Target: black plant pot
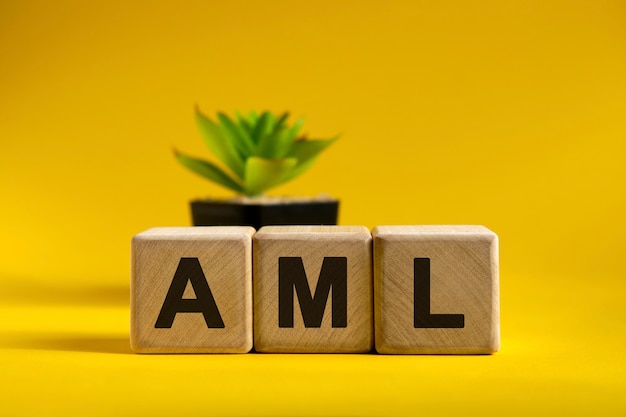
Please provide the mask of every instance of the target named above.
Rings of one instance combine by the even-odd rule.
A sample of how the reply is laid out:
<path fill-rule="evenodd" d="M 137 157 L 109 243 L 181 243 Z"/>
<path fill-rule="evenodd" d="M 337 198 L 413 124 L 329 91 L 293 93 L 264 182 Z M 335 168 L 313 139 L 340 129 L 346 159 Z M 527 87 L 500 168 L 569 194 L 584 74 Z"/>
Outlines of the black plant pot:
<path fill-rule="evenodd" d="M 229 226 L 233 225 L 252 226 L 257 229 L 267 225 L 337 225 L 339 201 L 335 199 L 286 199 L 269 199 L 217 200 L 209 199 L 195 200 L 191 202 L 192 219 L 194 226 L 211 226 L 216 225 Z"/>

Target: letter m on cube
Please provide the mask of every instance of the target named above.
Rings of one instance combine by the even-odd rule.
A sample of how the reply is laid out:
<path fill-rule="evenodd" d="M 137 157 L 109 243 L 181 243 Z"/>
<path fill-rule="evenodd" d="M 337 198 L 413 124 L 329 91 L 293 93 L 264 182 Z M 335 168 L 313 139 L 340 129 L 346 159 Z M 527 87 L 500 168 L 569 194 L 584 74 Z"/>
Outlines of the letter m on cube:
<path fill-rule="evenodd" d="M 253 251 L 255 349 L 260 352 L 346 352 L 369 352 L 373 347 L 373 326 L 372 239 L 369 230 L 364 227 L 338 226 L 269 226 L 259 230 L 254 238 Z"/>

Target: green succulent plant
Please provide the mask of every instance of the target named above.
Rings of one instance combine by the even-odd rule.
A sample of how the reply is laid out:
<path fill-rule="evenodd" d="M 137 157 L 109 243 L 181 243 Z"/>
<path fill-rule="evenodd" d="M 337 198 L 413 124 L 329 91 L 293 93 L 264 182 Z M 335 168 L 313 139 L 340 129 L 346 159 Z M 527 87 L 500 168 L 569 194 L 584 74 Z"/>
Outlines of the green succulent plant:
<path fill-rule="evenodd" d="M 209 149 L 223 165 L 222 167 L 208 161 L 186 155 L 174 150 L 177 160 L 187 168 L 213 182 L 241 194 L 248 196 L 259 196 L 269 189 L 294 179 L 313 165 L 320 153 L 334 142 L 338 137 L 327 139 L 307 139 L 299 134 L 303 124 L 302 117 L 292 125 L 287 124 L 288 113 L 276 115 L 266 111 L 260 114 L 252 112 L 245 116 L 237 112 L 234 118 L 220 112 L 215 122 L 205 115 L 196 106 L 196 121 L 203 139 Z"/>

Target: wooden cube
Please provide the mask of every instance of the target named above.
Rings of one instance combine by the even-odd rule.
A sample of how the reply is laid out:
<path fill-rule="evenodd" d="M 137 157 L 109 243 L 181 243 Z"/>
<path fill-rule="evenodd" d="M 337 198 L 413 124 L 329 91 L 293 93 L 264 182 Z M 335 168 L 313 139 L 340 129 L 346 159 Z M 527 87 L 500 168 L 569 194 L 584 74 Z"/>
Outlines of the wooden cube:
<path fill-rule="evenodd" d="M 262 352 L 303 353 L 308 352 L 329 353 L 370 352 L 373 347 L 373 298 L 371 233 L 364 227 L 338 226 L 268 226 L 260 229 L 254 237 L 254 344 L 257 351 Z"/>
<path fill-rule="evenodd" d="M 499 348 L 499 295 L 498 238 L 494 233 L 482 226 L 380 226 L 373 229 L 374 250 L 375 343 L 378 353 L 401 354 L 484 354 L 496 352 Z"/>
<path fill-rule="evenodd" d="M 252 349 L 252 240 L 255 230 L 250 227 L 178 227 L 174 228 L 154 228 L 134 236 L 131 247 L 131 346 L 134 351 L 145 353 L 246 353 Z"/>

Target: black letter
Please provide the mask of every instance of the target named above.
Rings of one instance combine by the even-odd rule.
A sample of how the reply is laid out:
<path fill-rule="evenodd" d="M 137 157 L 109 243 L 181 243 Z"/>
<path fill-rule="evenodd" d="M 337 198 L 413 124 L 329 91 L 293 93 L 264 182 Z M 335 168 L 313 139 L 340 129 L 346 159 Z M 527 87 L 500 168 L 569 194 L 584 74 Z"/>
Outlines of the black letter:
<path fill-rule="evenodd" d="M 464 328 L 464 314 L 430 314 L 430 258 L 414 258 L 414 328 Z"/>
<path fill-rule="evenodd" d="M 328 297 L 332 285 L 332 328 L 347 328 L 347 257 L 325 257 L 323 262 L 314 296 L 312 297 L 301 257 L 279 257 L 279 328 L 294 327 L 294 289 L 297 294 L 305 326 L 319 328 L 321 324 Z"/>
<path fill-rule="evenodd" d="M 170 287 L 155 325 L 155 328 L 171 328 L 174 320 L 177 313 L 203 313 L 204 318 L 208 328 L 225 328 L 223 321 L 201 267 L 199 260 L 196 258 L 181 258 Z M 182 298 L 188 281 L 190 281 L 197 298 L 193 299 L 186 299 Z"/>

